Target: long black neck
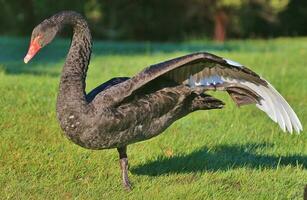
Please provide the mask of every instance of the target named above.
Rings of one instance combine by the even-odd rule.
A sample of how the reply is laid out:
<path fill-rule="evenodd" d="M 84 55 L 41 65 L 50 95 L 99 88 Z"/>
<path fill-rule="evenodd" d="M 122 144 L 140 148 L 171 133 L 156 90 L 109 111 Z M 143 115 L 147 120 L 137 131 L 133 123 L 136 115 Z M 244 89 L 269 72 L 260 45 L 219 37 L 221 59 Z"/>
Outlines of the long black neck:
<path fill-rule="evenodd" d="M 60 30 L 66 24 L 73 26 L 73 35 L 70 48 L 63 68 L 60 83 L 58 96 L 57 101 L 57 111 L 60 121 L 72 114 L 77 115 L 86 112 L 87 106 L 85 89 L 86 85 L 85 81 L 89 62 L 91 54 L 92 40 L 89 28 L 87 23 L 80 14 L 71 11 L 67 12 L 67 11 L 58 14 L 54 16 L 49 20 L 54 20 Z"/>

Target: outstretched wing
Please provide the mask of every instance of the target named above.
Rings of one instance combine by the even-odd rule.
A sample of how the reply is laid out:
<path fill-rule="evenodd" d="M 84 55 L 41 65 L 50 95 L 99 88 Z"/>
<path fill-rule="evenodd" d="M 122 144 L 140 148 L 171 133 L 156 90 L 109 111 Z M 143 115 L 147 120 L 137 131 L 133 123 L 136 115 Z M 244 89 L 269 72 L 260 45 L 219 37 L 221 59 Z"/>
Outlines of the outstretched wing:
<path fill-rule="evenodd" d="M 255 104 L 258 108 L 267 113 L 272 120 L 278 123 L 283 130 L 292 133 L 293 129 L 297 132 L 302 131 L 302 126 L 296 114 L 285 100 L 274 88 L 271 84 L 252 71 L 240 64 L 236 62 L 207 53 L 195 53 L 150 66 L 132 78 L 124 82 L 107 89 L 97 96 L 93 101 L 98 104 L 101 99 L 107 100 L 112 104 L 116 104 L 132 94 L 136 90 L 153 80 L 159 77 L 163 77 L 174 81 L 180 84 L 188 85 L 191 87 L 201 87 L 207 90 L 224 90 L 228 92 L 237 105 Z"/>

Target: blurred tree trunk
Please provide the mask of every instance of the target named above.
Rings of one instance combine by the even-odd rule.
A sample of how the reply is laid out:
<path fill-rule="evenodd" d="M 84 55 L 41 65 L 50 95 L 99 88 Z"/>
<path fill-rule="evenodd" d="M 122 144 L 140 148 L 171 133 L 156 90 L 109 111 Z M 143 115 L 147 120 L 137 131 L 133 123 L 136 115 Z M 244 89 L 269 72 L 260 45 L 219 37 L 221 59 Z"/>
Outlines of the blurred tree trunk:
<path fill-rule="evenodd" d="M 223 42 L 225 41 L 227 32 L 226 31 L 228 19 L 227 18 L 226 12 L 222 9 L 215 11 L 214 20 L 214 40 L 216 41 Z"/>

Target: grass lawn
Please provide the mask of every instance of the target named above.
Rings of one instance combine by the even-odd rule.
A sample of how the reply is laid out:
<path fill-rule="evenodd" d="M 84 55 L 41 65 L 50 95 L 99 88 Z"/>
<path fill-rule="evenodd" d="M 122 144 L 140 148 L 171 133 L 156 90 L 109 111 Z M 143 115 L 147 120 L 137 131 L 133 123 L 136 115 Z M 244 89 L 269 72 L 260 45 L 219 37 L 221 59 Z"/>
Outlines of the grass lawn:
<path fill-rule="evenodd" d="M 304 187 L 307 183 L 307 132 L 303 131 L 301 135 L 293 134 L 286 134 L 261 111 L 254 106 L 248 106 L 238 109 L 226 94 L 222 93 L 213 94 L 226 102 L 226 107 L 222 110 L 196 112 L 176 122 L 161 135 L 148 141 L 128 146 L 128 153 L 130 164 L 130 177 L 135 189 L 129 194 L 122 189 L 117 150 L 92 151 L 84 149 L 70 142 L 63 136 L 56 119 L 55 104 L 61 70 L 70 41 L 58 39 L 46 48 L 27 65 L 22 62 L 28 46 L 29 38 L 12 38 L 0 37 L 0 199 L 222 199 L 302 199 Z M 272 40 L 229 41 L 223 45 L 205 41 L 193 41 L 182 43 L 122 43 L 94 41 L 94 48 L 87 81 L 87 91 L 115 76 L 131 76 L 148 65 L 188 53 L 199 51 L 208 51 L 235 60 L 249 67 L 270 81 L 287 100 L 296 112 L 306 130 L 307 126 L 307 38 L 283 39 Z"/>

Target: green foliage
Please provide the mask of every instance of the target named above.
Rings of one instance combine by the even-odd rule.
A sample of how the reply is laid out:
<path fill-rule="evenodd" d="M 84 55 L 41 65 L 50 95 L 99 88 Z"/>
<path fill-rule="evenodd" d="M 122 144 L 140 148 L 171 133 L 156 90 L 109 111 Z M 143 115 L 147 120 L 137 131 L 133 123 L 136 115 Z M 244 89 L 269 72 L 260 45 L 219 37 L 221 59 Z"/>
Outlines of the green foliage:
<path fill-rule="evenodd" d="M 307 31 L 305 28 L 304 20 L 307 16 L 307 11 L 305 3 L 298 0 L 192 0 L 188 1 L 182 0 L 140 0 L 136 1 L 124 0 L 115 0 L 111 1 L 105 0 L 63 0 L 59 1 L 47 0 L 0 0 L 0 34 L 11 35 L 28 35 L 34 26 L 42 20 L 55 13 L 62 10 L 75 10 L 85 15 L 89 22 L 94 36 L 98 38 L 130 40 L 139 40 L 143 41 L 150 40 L 162 41 L 179 40 L 195 37 L 205 37 L 210 38 L 214 35 L 216 14 L 221 11 L 226 17 L 227 24 L 222 28 L 226 30 L 227 36 L 231 38 L 244 37 L 267 37 L 283 35 L 306 35 Z"/>
<path fill-rule="evenodd" d="M 59 40 L 47 47 L 27 65 L 23 64 L 22 59 L 28 45 L 28 38 L 14 39 L 1 37 L 0 46 L 6 49 L 0 53 L 0 94 L 0 189 L 1 199 L 218 199 L 302 199 L 303 191 L 307 178 L 307 135 L 305 130 L 301 135 L 283 133 L 278 126 L 254 106 L 248 106 L 237 108 L 226 94 L 212 93 L 215 97 L 221 98 L 226 104 L 226 109 L 196 112 L 176 122 L 161 135 L 151 140 L 131 145 L 127 148 L 130 161 L 130 175 L 135 189 L 130 193 L 126 193 L 121 187 L 117 150 L 92 151 L 81 148 L 68 141 L 62 134 L 56 119 L 55 104 L 61 70 L 69 42 L 68 40 Z M 201 40 L 182 43 L 123 43 L 94 41 L 94 50 L 87 80 L 87 91 L 114 76 L 131 76 L 150 64 L 155 63 L 191 52 L 207 50 L 218 55 L 233 59 L 249 67 L 270 81 L 288 101 L 297 113 L 305 129 L 307 125 L 307 67 L 307 38 L 291 39 L 230 41 L 222 45 Z"/>
<path fill-rule="evenodd" d="M 293 0 L 292 0 L 287 7 L 283 12 L 279 13 L 280 22 L 280 26 L 283 27 L 279 30 L 283 31 L 283 34 L 293 36 L 306 34 L 307 30 L 306 21 L 307 5 L 307 1 Z M 294 16 L 293 12 L 294 13 L 296 14 Z"/>
<path fill-rule="evenodd" d="M 291 0 L 270 0 L 269 2 L 270 6 L 274 9 L 272 10 L 275 10 L 275 12 L 280 12 L 284 10 L 288 5 L 290 1 Z"/>

